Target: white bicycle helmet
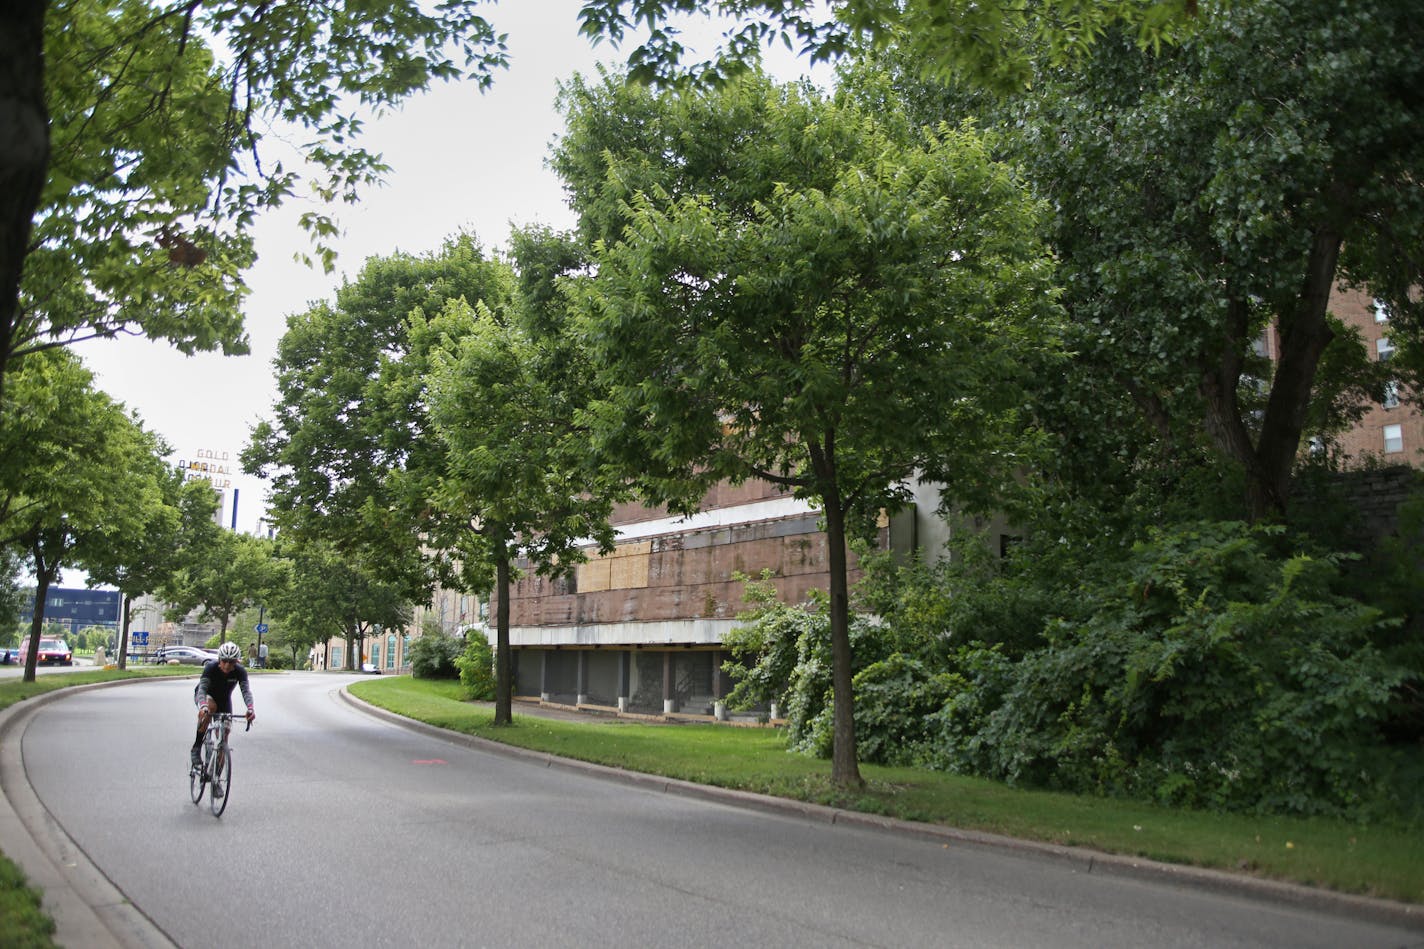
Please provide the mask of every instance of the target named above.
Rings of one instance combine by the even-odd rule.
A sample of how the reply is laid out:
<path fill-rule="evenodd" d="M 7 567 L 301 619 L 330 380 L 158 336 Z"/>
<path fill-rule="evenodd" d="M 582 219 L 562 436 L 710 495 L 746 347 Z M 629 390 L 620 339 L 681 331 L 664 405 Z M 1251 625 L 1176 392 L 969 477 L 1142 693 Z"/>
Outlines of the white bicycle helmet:
<path fill-rule="evenodd" d="M 240 657 L 240 650 L 237 644 L 229 641 L 220 645 L 217 652 L 217 659 L 222 660 L 239 661 Z"/>

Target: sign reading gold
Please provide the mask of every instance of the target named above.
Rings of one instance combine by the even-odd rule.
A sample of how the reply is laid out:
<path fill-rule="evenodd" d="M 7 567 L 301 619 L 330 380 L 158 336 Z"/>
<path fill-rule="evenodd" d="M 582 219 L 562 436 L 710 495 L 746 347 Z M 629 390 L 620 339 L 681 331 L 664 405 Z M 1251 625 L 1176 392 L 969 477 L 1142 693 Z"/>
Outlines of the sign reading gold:
<path fill-rule="evenodd" d="M 177 467 L 186 480 L 204 479 L 209 481 L 216 490 L 223 490 L 231 487 L 232 464 L 229 452 L 206 449 L 199 449 L 191 459 L 179 459 Z"/>

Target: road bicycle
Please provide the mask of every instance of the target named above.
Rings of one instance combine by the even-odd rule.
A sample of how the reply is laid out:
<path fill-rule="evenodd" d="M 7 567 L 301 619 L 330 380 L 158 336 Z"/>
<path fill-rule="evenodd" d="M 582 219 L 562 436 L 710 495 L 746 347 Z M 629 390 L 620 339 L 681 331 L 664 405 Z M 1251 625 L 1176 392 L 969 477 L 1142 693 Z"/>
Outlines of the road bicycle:
<path fill-rule="evenodd" d="M 229 713 L 218 713 L 211 716 L 203 740 L 204 749 L 201 765 L 190 771 L 190 795 L 194 804 L 199 806 L 206 790 L 208 795 L 210 810 L 215 817 L 222 816 L 230 797 L 232 768 L 232 754 L 228 741 L 233 716 Z M 246 730 L 250 730 L 252 722 L 248 721 Z"/>

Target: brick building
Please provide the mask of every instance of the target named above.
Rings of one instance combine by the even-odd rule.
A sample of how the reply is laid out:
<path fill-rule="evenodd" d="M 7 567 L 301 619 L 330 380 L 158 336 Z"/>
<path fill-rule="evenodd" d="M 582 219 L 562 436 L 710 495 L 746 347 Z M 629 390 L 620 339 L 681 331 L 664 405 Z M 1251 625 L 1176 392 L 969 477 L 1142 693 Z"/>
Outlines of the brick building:
<path fill-rule="evenodd" d="M 1424 468 L 1424 412 L 1407 401 L 1408 392 L 1395 391 L 1381 404 L 1373 405 L 1357 425 L 1339 437 L 1339 445 L 1344 455 L 1354 464 L 1371 457 L 1388 464 L 1403 464 Z M 1386 336 L 1389 327 L 1387 311 L 1362 291 L 1337 288 L 1330 301 L 1331 311 L 1345 323 L 1359 331 L 1371 357 L 1377 360 L 1388 360 L 1393 350 Z"/>
<path fill-rule="evenodd" d="M 612 516 L 619 535 L 615 550 L 578 566 L 571 576 L 552 581 L 530 574 L 511 588 L 510 632 L 516 696 L 563 704 L 598 706 L 645 713 L 684 712 L 708 715 L 714 702 L 731 688 L 720 668 L 725 655 L 720 644 L 742 610 L 746 583 L 733 578 L 738 573 L 755 576 L 770 569 L 780 599 L 794 603 L 808 599 L 810 589 L 828 587 L 826 535 L 818 527 L 818 515 L 806 504 L 763 482 L 719 486 L 707 495 L 702 512 L 684 520 L 633 503 L 620 506 Z"/>

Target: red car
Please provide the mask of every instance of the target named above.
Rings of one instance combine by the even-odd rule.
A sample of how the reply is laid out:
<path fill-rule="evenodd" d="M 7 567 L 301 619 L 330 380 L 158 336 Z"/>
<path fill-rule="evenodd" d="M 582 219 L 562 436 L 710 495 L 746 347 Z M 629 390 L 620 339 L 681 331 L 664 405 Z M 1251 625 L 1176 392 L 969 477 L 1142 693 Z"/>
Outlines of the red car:
<path fill-rule="evenodd" d="M 42 638 L 40 642 L 37 660 L 37 665 L 44 664 L 63 665 L 68 666 L 73 664 L 72 652 L 65 641 L 60 639 Z M 22 643 L 18 662 L 22 664 L 27 661 L 29 644 L 27 640 Z"/>

